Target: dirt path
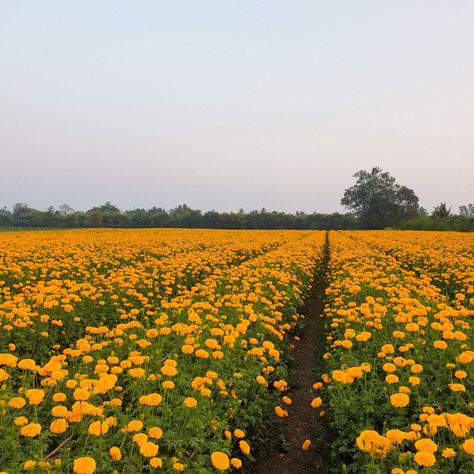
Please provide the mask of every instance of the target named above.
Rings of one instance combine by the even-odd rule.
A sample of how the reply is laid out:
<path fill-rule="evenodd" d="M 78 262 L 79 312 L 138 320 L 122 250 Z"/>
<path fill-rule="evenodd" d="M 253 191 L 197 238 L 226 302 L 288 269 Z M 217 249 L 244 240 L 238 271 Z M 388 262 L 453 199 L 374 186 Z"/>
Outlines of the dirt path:
<path fill-rule="evenodd" d="M 318 419 L 315 411 L 310 405 L 313 397 L 311 391 L 312 386 L 316 379 L 315 371 L 321 363 L 325 345 L 324 323 L 321 317 L 324 307 L 324 299 L 326 284 L 326 268 L 329 257 L 329 250 L 326 246 L 327 251 L 323 260 L 320 273 L 316 278 L 313 296 L 304 310 L 306 325 L 301 336 L 301 340 L 296 344 L 293 355 L 294 361 L 291 366 L 292 378 L 292 386 L 289 395 L 292 400 L 288 418 L 284 419 L 285 429 L 285 438 L 287 446 L 287 452 L 275 452 L 268 458 L 254 466 L 250 472 L 254 474 L 312 474 L 324 472 L 325 456 L 324 443 L 316 442 L 316 448 L 305 452 L 301 448 L 304 439 L 311 439 L 314 448 L 315 440 L 326 435 L 323 422 Z"/>

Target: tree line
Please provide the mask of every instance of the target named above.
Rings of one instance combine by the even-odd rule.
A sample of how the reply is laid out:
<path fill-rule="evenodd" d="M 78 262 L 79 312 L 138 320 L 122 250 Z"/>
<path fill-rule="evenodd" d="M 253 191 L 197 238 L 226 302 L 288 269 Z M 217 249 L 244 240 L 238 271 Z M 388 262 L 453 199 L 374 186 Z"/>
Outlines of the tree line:
<path fill-rule="evenodd" d="M 56 209 L 51 207 L 44 211 L 34 209 L 23 203 L 16 204 L 11 211 L 5 208 L 0 211 L 0 226 L 7 227 L 62 228 L 96 228 L 100 227 L 121 228 L 160 228 L 164 227 L 177 228 L 247 229 L 354 229 L 358 227 L 357 220 L 352 214 L 341 214 L 337 213 L 325 214 L 297 212 L 293 214 L 262 209 L 248 212 L 220 212 L 212 211 L 204 212 L 190 207 L 184 204 L 168 211 L 162 208 L 153 207 L 149 209 L 137 209 L 122 211 L 109 202 L 84 212 L 72 210 L 68 205 L 63 205 Z"/>
<path fill-rule="evenodd" d="M 313 213 L 297 212 L 293 214 L 263 209 L 259 211 L 217 212 L 213 210 L 205 212 L 190 207 L 184 204 L 168 211 L 162 208 L 138 209 L 122 211 L 110 202 L 92 208 L 86 211 L 75 211 L 67 204 L 63 204 L 57 209 L 51 206 L 46 211 L 35 209 L 24 203 L 17 203 L 10 212 L 6 207 L 0 210 L 0 227 L 63 228 L 96 228 L 100 227 L 123 228 L 163 228 L 260 229 L 373 229 L 396 228 L 405 229 L 474 231 L 474 204 L 460 206 L 458 214 L 453 213 L 448 205 L 444 202 L 435 207 L 431 214 L 419 205 L 419 200 L 414 191 L 405 186 L 399 185 L 389 173 L 375 166 L 371 171 L 361 170 L 353 175 L 356 179 L 355 184 L 345 190 L 340 203 L 350 210 L 346 213 Z"/>

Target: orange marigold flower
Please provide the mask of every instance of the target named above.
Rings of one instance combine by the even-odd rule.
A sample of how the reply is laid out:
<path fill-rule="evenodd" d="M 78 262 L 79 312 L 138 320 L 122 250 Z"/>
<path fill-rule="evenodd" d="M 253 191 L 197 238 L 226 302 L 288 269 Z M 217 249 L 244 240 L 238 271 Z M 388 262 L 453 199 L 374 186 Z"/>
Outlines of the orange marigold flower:
<path fill-rule="evenodd" d="M 454 449 L 450 448 L 445 448 L 442 452 L 442 457 L 447 459 L 454 458 L 456 455 L 456 453 Z"/>
<path fill-rule="evenodd" d="M 20 431 L 20 434 L 25 437 L 35 437 L 41 433 L 42 428 L 40 424 L 38 423 L 31 423 L 23 426 Z"/>
<path fill-rule="evenodd" d="M 197 406 L 197 400 L 192 397 L 188 397 L 183 401 L 184 405 L 188 408 L 193 408 Z"/>
<path fill-rule="evenodd" d="M 430 439 L 426 438 L 418 439 L 415 443 L 415 448 L 419 451 L 424 451 L 433 453 L 437 451 L 438 447 L 437 444 Z"/>
<path fill-rule="evenodd" d="M 140 431 L 143 427 L 143 425 L 142 421 L 138 420 L 131 420 L 127 425 L 126 431 L 131 432 L 136 432 Z"/>
<path fill-rule="evenodd" d="M 462 449 L 467 453 L 471 455 L 474 455 L 474 438 L 468 438 L 462 445 Z"/>
<path fill-rule="evenodd" d="M 25 394 L 28 399 L 30 405 L 39 405 L 42 401 L 44 398 L 45 394 L 44 390 L 40 389 L 30 389 L 25 392 Z"/>
<path fill-rule="evenodd" d="M 239 440 L 239 447 L 242 452 L 246 455 L 248 455 L 250 452 L 250 446 L 245 440 L 241 440 L 240 442 Z"/>
<path fill-rule="evenodd" d="M 211 454 L 211 462 L 213 466 L 214 467 L 218 470 L 223 471 L 227 470 L 230 466 L 230 461 L 228 455 L 225 453 L 220 451 L 216 451 Z"/>
<path fill-rule="evenodd" d="M 163 466 L 163 462 L 161 458 L 157 457 L 154 457 L 149 460 L 149 462 L 150 466 L 156 469 L 158 469 L 162 467 Z"/>
<path fill-rule="evenodd" d="M 403 393 L 397 393 L 390 396 L 390 402 L 393 406 L 397 408 L 401 408 L 406 407 L 409 403 L 409 396 Z"/>
<path fill-rule="evenodd" d="M 109 449 L 109 454 L 112 460 L 116 461 L 120 461 L 122 459 L 122 455 L 121 451 L 119 447 L 114 446 Z"/>
<path fill-rule="evenodd" d="M 81 457 L 75 459 L 73 465 L 73 472 L 76 474 L 93 474 L 96 469 L 96 464 L 95 460 L 91 457 Z"/>
<path fill-rule="evenodd" d="M 163 436 L 163 432 L 161 428 L 157 427 L 153 427 L 149 429 L 148 434 L 151 438 L 158 439 L 159 439 Z"/>
<path fill-rule="evenodd" d="M 23 398 L 19 397 L 14 397 L 9 401 L 8 405 L 10 408 L 19 409 L 23 408 L 26 404 L 26 402 Z"/>
<path fill-rule="evenodd" d="M 420 451 L 415 454 L 414 459 L 416 463 L 420 466 L 426 467 L 430 467 L 434 465 L 436 463 L 436 459 L 433 453 L 432 452 L 424 451 Z"/>
<path fill-rule="evenodd" d="M 155 457 L 158 452 L 159 447 L 158 446 L 158 445 L 152 442 L 148 441 L 140 445 L 140 453 L 145 457 Z"/>
<path fill-rule="evenodd" d="M 68 422 L 63 418 L 59 418 L 50 423 L 50 431 L 55 434 L 60 434 L 66 431 L 68 427 Z"/>

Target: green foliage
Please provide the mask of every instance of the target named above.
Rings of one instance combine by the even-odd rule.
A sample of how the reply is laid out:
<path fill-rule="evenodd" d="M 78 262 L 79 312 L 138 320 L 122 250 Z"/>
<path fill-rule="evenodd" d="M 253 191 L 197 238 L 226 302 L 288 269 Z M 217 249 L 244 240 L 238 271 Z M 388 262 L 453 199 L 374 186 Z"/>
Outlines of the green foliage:
<path fill-rule="evenodd" d="M 379 167 L 375 167 L 370 172 L 361 170 L 353 175 L 357 179 L 355 185 L 345 190 L 341 204 L 352 210 L 359 219 L 363 228 L 372 229 L 379 229 L 398 226 L 402 221 L 418 215 L 418 198 L 412 189 L 398 185 L 388 172 L 383 172 Z"/>
<path fill-rule="evenodd" d="M 240 229 L 293 229 L 297 230 L 312 229 L 353 229 L 359 226 L 356 218 L 349 214 L 325 214 L 297 212 L 293 214 L 265 210 L 245 212 L 241 210 L 237 212 L 224 212 L 220 213 L 213 210 L 203 213 L 184 204 L 168 211 L 161 208 L 153 207 L 149 209 L 137 209 L 121 211 L 108 201 L 103 205 L 94 207 L 86 212 L 76 212 L 68 204 L 62 204 L 57 211 L 51 207 L 45 212 L 30 208 L 27 204 L 20 203 L 15 206 L 12 213 L 5 208 L 0 211 L 0 227 L 16 227 L 23 228 L 27 227 L 44 228 L 98 228 L 102 227 L 113 228 L 159 228 L 163 227 L 178 228 Z"/>

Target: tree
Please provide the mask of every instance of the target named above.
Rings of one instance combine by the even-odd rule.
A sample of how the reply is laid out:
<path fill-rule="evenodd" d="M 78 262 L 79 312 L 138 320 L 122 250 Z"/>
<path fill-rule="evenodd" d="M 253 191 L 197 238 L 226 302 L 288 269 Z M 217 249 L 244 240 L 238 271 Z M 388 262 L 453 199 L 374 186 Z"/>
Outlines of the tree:
<path fill-rule="evenodd" d="M 459 213 L 461 216 L 468 217 L 474 217 L 474 203 L 471 203 L 467 205 L 468 206 L 463 205 L 459 207 Z"/>
<path fill-rule="evenodd" d="M 66 203 L 64 203 L 59 206 L 59 212 L 62 216 L 66 216 L 73 213 L 74 211 L 74 209 Z"/>
<path fill-rule="evenodd" d="M 351 209 L 358 218 L 363 227 L 369 229 L 379 229 L 396 226 L 405 220 L 418 216 L 418 198 L 413 191 L 405 186 L 400 186 L 388 172 L 383 172 L 379 167 L 374 167 L 370 172 L 361 170 L 353 175 L 356 179 L 356 184 L 345 190 L 341 204 Z"/>
<path fill-rule="evenodd" d="M 432 217 L 436 219 L 446 219 L 451 216 L 451 207 L 447 206 L 446 202 L 442 202 L 437 207 L 436 205 L 432 213 Z"/>
<path fill-rule="evenodd" d="M 87 212 L 91 213 L 96 212 L 103 212 L 120 213 L 120 210 L 114 205 L 109 201 L 106 202 L 106 203 L 100 206 L 98 206 L 94 207 L 87 211 Z"/>

